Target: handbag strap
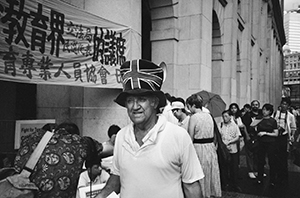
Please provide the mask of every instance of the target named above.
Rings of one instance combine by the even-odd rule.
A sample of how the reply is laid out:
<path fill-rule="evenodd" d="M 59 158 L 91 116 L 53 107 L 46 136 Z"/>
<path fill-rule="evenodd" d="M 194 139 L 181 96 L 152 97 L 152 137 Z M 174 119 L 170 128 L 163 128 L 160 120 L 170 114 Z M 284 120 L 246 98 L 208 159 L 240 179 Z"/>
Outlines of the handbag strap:
<path fill-rule="evenodd" d="M 284 129 L 286 129 L 287 123 L 287 117 L 288 113 L 286 110 L 285 114 L 284 123 Z M 281 113 L 283 112 L 280 111 L 278 120 L 280 121 L 281 119 Z"/>
<path fill-rule="evenodd" d="M 33 152 L 30 157 L 23 169 L 21 173 L 23 176 L 28 177 L 30 176 L 34 169 L 45 148 L 50 140 L 54 133 L 52 132 L 47 131 L 43 136 L 42 138 Z"/>

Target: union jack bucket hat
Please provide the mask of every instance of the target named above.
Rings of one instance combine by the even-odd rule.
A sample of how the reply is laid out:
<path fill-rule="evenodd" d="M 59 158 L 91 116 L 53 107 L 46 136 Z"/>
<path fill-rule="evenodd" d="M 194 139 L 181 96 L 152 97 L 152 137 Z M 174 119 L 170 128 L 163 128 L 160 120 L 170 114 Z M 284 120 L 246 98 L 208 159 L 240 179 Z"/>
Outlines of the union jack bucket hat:
<path fill-rule="evenodd" d="M 158 97 L 159 101 L 158 109 L 166 105 L 166 99 L 164 93 L 160 90 L 166 74 L 166 66 L 163 61 L 159 66 L 147 60 L 139 59 L 137 60 L 127 61 L 121 65 L 120 70 L 122 81 L 123 86 L 123 90 L 117 97 L 114 101 L 121 106 L 125 107 L 125 103 L 126 99 L 129 95 L 138 95 L 142 96 L 149 95 L 154 95 Z"/>

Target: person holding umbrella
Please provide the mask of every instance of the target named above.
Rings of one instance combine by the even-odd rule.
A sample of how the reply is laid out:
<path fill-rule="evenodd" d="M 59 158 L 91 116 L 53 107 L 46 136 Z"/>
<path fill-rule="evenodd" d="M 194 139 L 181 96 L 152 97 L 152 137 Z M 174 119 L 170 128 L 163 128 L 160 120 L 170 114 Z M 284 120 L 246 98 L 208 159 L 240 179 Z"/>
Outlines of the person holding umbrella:
<path fill-rule="evenodd" d="M 201 190 L 203 194 L 203 197 L 221 197 L 221 189 L 220 174 L 217 154 L 216 149 L 214 142 L 214 124 L 212 116 L 208 113 L 203 112 L 202 108 L 203 106 L 203 101 L 199 95 L 194 94 L 187 98 L 186 103 L 188 108 L 192 114 L 189 121 L 188 132 L 190 135 L 197 153 L 198 157 L 203 169 L 205 175 L 204 179 L 201 179 L 200 182 Z"/>

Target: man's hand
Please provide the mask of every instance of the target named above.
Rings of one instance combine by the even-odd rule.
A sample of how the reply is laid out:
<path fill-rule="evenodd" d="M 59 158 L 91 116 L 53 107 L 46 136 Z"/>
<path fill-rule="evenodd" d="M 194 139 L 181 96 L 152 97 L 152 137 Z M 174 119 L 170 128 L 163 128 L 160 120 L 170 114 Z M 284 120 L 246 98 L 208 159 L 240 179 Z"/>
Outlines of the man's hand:
<path fill-rule="evenodd" d="M 290 138 L 290 142 L 292 142 L 293 144 L 294 140 L 294 136 L 291 136 Z"/>
<path fill-rule="evenodd" d="M 259 131 L 258 136 L 262 137 L 260 136 L 267 135 L 267 132 L 260 132 Z"/>
<path fill-rule="evenodd" d="M 103 189 L 101 190 L 100 194 L 97 195 L 96 198 L 105 198 L 111 194 L 112 192 L 116 192 L 118 194 L 120 191 L 120 186 L 121 188 L 120 181 L 120 177 L 116 175 L 114 175 L 112 174 L 109 179 L 107 183 Z"/>

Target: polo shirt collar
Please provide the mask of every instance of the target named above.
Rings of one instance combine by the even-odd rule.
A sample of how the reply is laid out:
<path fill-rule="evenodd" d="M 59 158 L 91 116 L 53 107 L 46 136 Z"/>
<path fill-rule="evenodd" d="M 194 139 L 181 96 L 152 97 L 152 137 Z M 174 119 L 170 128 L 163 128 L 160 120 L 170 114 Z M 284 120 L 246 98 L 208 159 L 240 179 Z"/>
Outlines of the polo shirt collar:
<path fill-rule="evenodd" d="M 154 126 L 145 136 L 142 141 L 143 141 L 144 144 L 141 147 L 141 148 L 146 146 L 150 144 L 154 144 L 157 139 L 158 134 L 164 130 L 167 122 L 166 118 L 163 116 L 159 115 L 158 117 L 158 121 L 157 122 Z M 134 133 L 134 127 L 133 129 L 134 124 L 132 123 L 128 128 L 128 129 L 126 132 L 124 139 L 127 144 L 134 150 L 138 150 L 138 148 L 140 148 L 137 142 L 136 141 Z"/>

